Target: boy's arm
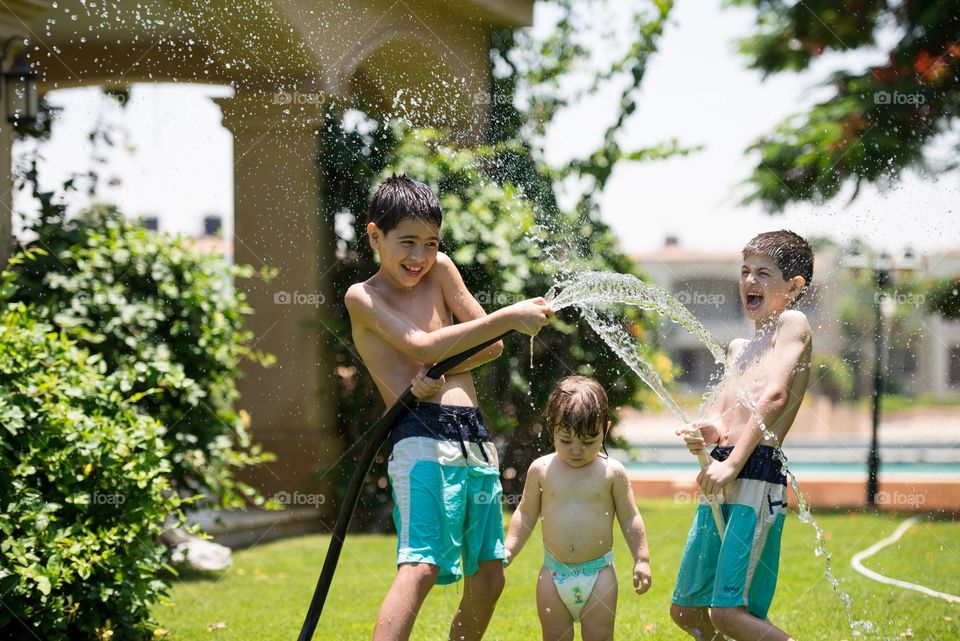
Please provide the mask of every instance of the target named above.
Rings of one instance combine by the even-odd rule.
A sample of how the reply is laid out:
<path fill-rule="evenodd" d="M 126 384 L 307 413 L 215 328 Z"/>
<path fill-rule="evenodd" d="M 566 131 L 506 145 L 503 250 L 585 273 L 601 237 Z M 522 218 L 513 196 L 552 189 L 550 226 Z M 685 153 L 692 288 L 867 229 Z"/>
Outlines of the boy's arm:
<path fill-rule="evenodd" d="M 476 299 L 472 296 L 465 284 L 459 271 L 454 263 L 446 254 L 438 253 L 437 263 L 434 267 L 441 277 L 441 284 L 445 302 L 458 322 L 464 322 L 478 319 L 486 316 L 486 312 Z M 500 356 L 503 350 L 504 346 L 502 341 L 498 341 L 447 373 L 456 374 L 467 372 Z"/>
<path fill-rule="evenodd" d="M 347 290 L 345 301 L 353 325 L 363 327 L 379 335 L 398 351 L 421 363 L 434 363 L 514 329 L 534 336 L 553 313 L 544 299 L 532 299 L 503 308 L 481 318 L 431 331 L 424 331 L 408 320 L 397 315 L 373 292 L 361 284 L 355 284 Z"/>
<path fill-rule="evenodd" d="M 684 439 L 689 451 L 698 457 L 705 447 L 719 441 L 720 437 L 718 426 L 721 422 L 723 407 L 717 408 L 717 401 L 723 393 L 724 378 L 710 391 L 710 396 L 705 402 L 703 416 L 691 424 L 683 426 L 676 430 L 676 434 Z M 724 372 L 729 372 L 734 365 L 737 355 L 745 342 L 745 339 L 734 339 L 727 347 Z M 700 432 L 696 437 L 694 432 Z"/>
<path fill-rule="evenodd" d="M 634 590 L 639 594 L 643 594 L 652 586 L 652 577 L 649 562 L 649 552 L 645 528 L 634 497 L 626 471 L 620 462 L 610 461 L 613 472 L 612 491 L 617 518 L 623 535 L 634 558 L 633 575 Z"/>
<path fill-rule="evenodd" d="M 750 423 L 740 437 L 729 457 L 723 462 L 713 461 L 709 467 L 702 471 L 698 479 L 704 492 L 712 495 L 737 476 L 764 436 L 756 414 L 768 429 L 775 425 L 789 405 L 792 385 L 799 366 L 809 352 L 811 344 L 810 329 L 803 313 L 787 310 L 781 316 L 777 339 L 773 346 L 768 368 L 765 372 L 767 382 L 758 398 L 750 399 L 757 411 L 751 413 Z M 741 396 L 743 391 L 737 390 L 739 402 L 747 402 Z"/>
<path fill-rule="evenodd" d="M 540 460 L 533 462 L 528 469 L 520 503 L 511 518 L 505 542 L 506 564 L 510 563 L 514 557 L 518 555 L 535 527 L 539 518 L 541 509 L 541 481 L 543 477 Z"/>

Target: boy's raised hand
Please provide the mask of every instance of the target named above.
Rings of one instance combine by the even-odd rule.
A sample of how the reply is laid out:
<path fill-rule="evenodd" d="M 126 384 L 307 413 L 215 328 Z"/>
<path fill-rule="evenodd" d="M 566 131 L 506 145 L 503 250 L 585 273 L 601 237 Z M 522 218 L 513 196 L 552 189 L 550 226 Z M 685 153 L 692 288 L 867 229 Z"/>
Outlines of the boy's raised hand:
<path fill-rule="evenodd" d="M 639 560 L 635 562 L 633 573 L 633 582 L 635 590 L 638 595 L 642 595 L 649 590 L 652 584 L 652 576 L 649 564 L 648 562 Z"/>
<path fill-rule="evenodd" d="M 524 334 L 535 336 L 549 321 L 554 312 L 547 301 L 542 297 L 537 297 L 513 304 L 503 309 L 512 317 L 514 328 Z"/>
<path fill-rule="evenodd" d="M 420 369 L 414 379 L 411 380 L 411 393 L 418 399 L 423 400 L 429 398 L 441 390 L 445 383 L 445 379 L 442 375 L 439 379 L 433 379 L 426 376 L 428 369 L 425 365 L 421 365 Z"/>
<path fill-rule="evenodd" d="M 707 423 L 698 422 L 679 428 L 676 432 L 677 435 L 682 437 L 691 453 L 698 456 L 704 449 L 708 445 L 719 441 L 719 433 L 716 427 Z M 693 434 L 699 429 L 699 437 Z"/>

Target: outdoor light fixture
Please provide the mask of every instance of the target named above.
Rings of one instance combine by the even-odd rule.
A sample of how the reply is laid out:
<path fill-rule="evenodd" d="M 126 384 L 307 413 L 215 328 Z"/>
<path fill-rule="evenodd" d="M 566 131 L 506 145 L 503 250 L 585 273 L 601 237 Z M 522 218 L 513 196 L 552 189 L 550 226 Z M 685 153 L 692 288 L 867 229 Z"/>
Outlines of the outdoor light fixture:
<path fill-rule="evenodd" d="M 14 125 L 30 125 L 36 123 L 38 114 L 37 81 L 38 75 L 31 66 L 27 58 L 30 42 L 25 36 L 12 36 L 4 42 L 0 64 L 2 70 L 2 88 L 0 88 L 4 104 L 7 121 Z"/>
<path fill-rule="evenodd" d="M 874 324 L 874 368 L 871 410 L 871 441 L 867 460 L 868 478 L 866 502 L 869 507 L 876 506 L 879 487 L 878 481 L 880 464 L 879 430 L 882 398 L 884 392 L 883 363 L 885 350 L 884 333 L 884 316 L 891 317 L 896 305 L 894 298 L 885 293 L 894 281 L 894 275 L 905 275 L 918 269 L 918 262 L 912 250 L 905 250 L 902 259 L 895 261 L 888 253 L 883 252 L 878 255 L 864 255 L 856 245 L 848 253 L 843 263 L 855 272 L 865 269 L 872 273 L 875 287 Z"/>

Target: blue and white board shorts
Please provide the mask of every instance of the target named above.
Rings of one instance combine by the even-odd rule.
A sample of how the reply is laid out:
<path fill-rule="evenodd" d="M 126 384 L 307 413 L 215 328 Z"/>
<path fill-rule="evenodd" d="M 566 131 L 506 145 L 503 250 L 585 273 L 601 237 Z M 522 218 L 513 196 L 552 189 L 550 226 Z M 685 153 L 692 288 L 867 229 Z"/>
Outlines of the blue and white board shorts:
<path fill-rule="evenodd" d="M 438 585 L 450 584 L 477 572 L 479 562 L 505 559 L 501 486 L 497 451 L 485 426 L 479 408 L 416 402 L 400 417 L 391 434 L 393 450 L 387 466 L 395 504 L 393 515 L 398 535 L 397 563 L 429 563 L 439 567 Z"/>
<path fill-rule="evenodd" d="M 786 478 L 774 447 L 759 445 L 752 454 L 736 480 L 723 490 L 727 501 L 721 505 L 725 523 L 725 532 L 721 543 L 710 506 L 702 494 L 686 543 L 672 600 L 676 605 L 700 607 L 745 607 L 749 613 L 761 619 L 766 618 L 777 583 L 781 537 L 787 510 Z M 715 460 L 725 460 L 734 448 L 717 446 L 710 454 Z"/>

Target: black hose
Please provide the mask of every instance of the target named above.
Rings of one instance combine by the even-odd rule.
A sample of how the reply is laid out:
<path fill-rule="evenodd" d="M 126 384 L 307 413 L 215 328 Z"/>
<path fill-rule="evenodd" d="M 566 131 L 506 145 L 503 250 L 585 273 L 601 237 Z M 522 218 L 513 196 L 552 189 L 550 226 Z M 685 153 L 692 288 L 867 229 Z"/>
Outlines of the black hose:
<path fill-rule="evenodd" d="M 349 525 L 355 511 L 365 479 L 380 448 L 389 435 L 398 418 L 415 399 L 409 386 L 381 418 L 371 428 L 369 438 L 358 460 L 340 507 L 322 570 L 297 641 L 311 641 L 317 625 L 333 578 Z M 448 371 L 516 330 L 511 330 L 496 337 L 435 364 L 425 375 L 437 379 Z"/>

